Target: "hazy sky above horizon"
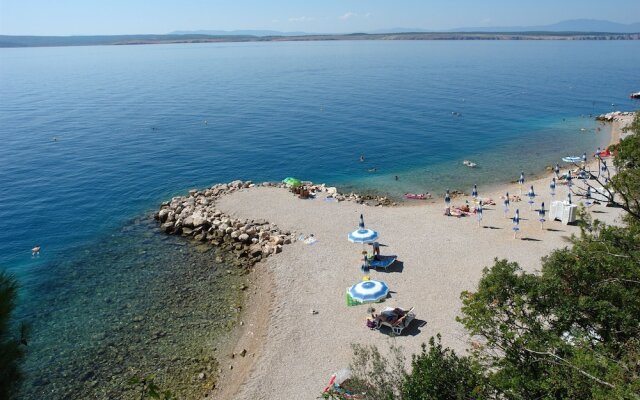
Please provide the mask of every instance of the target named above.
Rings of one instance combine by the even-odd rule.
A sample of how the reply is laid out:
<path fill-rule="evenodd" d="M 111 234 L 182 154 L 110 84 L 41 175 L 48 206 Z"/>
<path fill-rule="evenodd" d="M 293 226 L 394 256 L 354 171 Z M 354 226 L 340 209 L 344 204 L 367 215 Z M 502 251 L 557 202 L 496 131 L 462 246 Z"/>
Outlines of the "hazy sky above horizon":
<path fill-rule="evenodd" d="M 299 31 L 321 33 L 361 32 L 400 27 L 440 30 L 464 27 L 545 25 L 569 19 L 603 19 L 623 23 L 640 22 L 640 1 L 636 0 L 491 0 L 400 0 L 393 2 L 389 0 L 325 0 L 321 2 L 282 0 L 269 1 L 249 0 L 222 1 L 214 0 L 106 0 L 0 0 L 0 34 L 19 35 L 99 35 L 114 34 L 167 33 L 178 30 L 228 30 L 265 29 L 283 31 Z"/>

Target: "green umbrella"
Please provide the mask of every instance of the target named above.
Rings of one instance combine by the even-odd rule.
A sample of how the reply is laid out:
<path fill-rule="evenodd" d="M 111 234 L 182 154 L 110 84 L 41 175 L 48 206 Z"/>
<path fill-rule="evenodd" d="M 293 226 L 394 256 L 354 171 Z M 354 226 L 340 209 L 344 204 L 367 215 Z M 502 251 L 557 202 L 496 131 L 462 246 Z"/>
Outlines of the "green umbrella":
<path fill-rule="evenodd" d="M 288 177 L 283 180 L 283 183 L 287 184 L 294 187 L 303 185 L 302 184 L 302 180 L 301 182 L 299 179 L 291 177 Z"/>

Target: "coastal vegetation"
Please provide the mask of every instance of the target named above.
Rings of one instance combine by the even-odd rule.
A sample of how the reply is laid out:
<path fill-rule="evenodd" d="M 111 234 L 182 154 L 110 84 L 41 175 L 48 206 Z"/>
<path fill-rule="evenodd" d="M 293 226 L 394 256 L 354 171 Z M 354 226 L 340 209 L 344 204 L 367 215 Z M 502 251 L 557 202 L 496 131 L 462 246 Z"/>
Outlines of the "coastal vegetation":
<path fill-rule="evenodd" d="M 476 398 L 539 399 L 640 399 L 640 123 L 640 113 L 636 113 L 633 123 L 629 128 L 633 133 L 615 146 L 617 173 L 605 185 L 613 195 L 610 204 L 626 211 L 622 225 L 606 225 L 584 214 L 580 236 L 571 238 L 569 247 L 557 250 L 542 258 L 540 274 L 524 273 L 517 263 L 497 258 L 492 268 L 485 268 L 477 290 L 462 292 L 462 314 L 458 319 L 472 336 L 470 354 L 461 356 L 441 346 L 440 341 L 432 338 L 419 355 L 413 355 L 411 372 L 405 371 L 402 352 L 392 347 L 389 358 L 383 357 L 376 347 L 354 346 L 352 389 L 356 393 L 365 393 L 365 398 L 388 399 L 464 399 Z M 341 393 L 328 393 L 328 397 L 341 398 Z"/>
<path fill-rule="evenodd" d="M 21 362 L 24 356 L 24 345 L 26 345 L 27 325 L 21 324 L 17 331 L 13 328 L 14 324 L 12 317 L 16 304 L 18 289 L 18 284 L 14 277 L 3 271 L 0 271 L 0 398 L 5 399 L 13 398 L 22 381 L 23 375 L 21 369 Z"/>

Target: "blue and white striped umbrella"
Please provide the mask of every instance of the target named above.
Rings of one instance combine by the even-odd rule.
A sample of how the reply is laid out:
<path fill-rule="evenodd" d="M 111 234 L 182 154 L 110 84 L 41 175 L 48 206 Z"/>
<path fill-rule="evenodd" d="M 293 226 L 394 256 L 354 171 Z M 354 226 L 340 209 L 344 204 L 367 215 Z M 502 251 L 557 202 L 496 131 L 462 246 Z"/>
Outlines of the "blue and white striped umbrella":
<path fill-rule="evenodd" d="M 586 192 L 584 196 L 585 199 L 584 204 L 586 207 L 590 207 L 593 203 L 591 201 L 592 196 L 591 189 L 588 185 L 587 188 Z"/>
<path fill-rule="evenodd" d="M 518 231 L 520 230 L 519 226 L 520 218 L 519 209 L 517 209 L 514 217 L 512 218 L 513 224 L 514 238 L 518 237 L 517 236 Z"/>
<path fill-rule="evenodd" d="M 477 198 L 478 196 L 477 186 L 475 183 L 472 191 L 472 196 L 473 198 Z"/>
<path fill-rule="evenodd" d="M 539 217 L 539 222 L 541 223 L 541 227 L 544 231 L 545 213 L 546 213 L 545 208 L 544 202 L 541 203 L 541 207 L 538 211 Z"/>
<path fill-rule="evenodd" d="M 530 205 L 530 209 L 534 203 L 534 199 L 536 196 L 535 192 L 534 191 L 533 185 L 531 185 L 530 190 L 529 190 L 527 195 L 529 198 L 528 204 L 529 203 Z"/>
<path fill-rule="evenodd" d="M 360 218 L 359 227 L 361 229 L 365 229 L 365 225 L 363 217 L 363 214 L 360 214 Z"/>
<path fill-rule="evenodd" d="M 527 195 L 529 198 L 533 198 L 536 197 L 536 196 L 533 185 L 532 186 L 531 184 L 530 189 Z"/>
<path fill-rule="evenodd" d="M 552 180 L 549 187 L 550 187 L 552 197 L 553 196 L 555 196 L 556 184 L 556 178 L 552 178 Z"/>
<path fill-rule="evenodd" d="M 509 210 L 510 202 L 509 192 L 507 192 L 506 191 L 504 201 L 503 199 L 504 211 L 505 217 L 507 217 L 507 214 Z"/>
<path fill-rule="evenodd" d="M 483 217 L 483 203 L 481 200 L 476 207 L 476 215 L 478 223 L 479 227 L 480 225 L 480 223 Z"/>
<path fill-rule="evenodd" d="M 584 151 L 582 158 L 582 162 L 585 163 L 586 163 L 587 159 L 586 151 L 585 153 Z"/>
<path fill-rule="evenodd" d="M 370 302 L 375 302 L 386 297 L 389 292 L 389 288 L 385 282 L 374 280 L 369 280 L 367 281 L 362 281 L 350 287 L 348 292 L 352 299 L 363 303 Z"/>
<path fill-rule="evenodd" d="M 359 229 L 348 234 L 348 240 L 353 243 L 366 243 L 373 242 L 377 240 L 379 236 L 377 232 L 373 230 L 369 229 Z"/>
<path fill-rule="evenodd" d="M 589 172 L 588 174 L 584 167 L 580 170 L 579 174 L 580 180 L 581 178 L 584 182 L 589 176 Z"/>
<path fill-rule="evenodd" d="M 451 200 L 449 192 L 449 191 L 447 188 L 444 199 L 445 203 L 447 206 L 449 205 Z"/>

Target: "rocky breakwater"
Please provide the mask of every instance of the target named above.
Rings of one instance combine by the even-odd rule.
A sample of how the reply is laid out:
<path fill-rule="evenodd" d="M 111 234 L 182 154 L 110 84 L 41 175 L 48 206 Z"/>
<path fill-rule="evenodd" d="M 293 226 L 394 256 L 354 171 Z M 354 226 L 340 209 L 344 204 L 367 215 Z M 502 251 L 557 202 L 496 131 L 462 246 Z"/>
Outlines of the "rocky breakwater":
<path fill-rule="evenodd" d="M 612 122 L 624 119 L 625 118 L 632 117 L 636 114 L 633 112 L 628 112 L 614 111 L 616 112 L 612 112 L 605 114 L 600 115 L 595 118 L 597 121 L 608 122 Z"/>
<path fill-rule="evenodd" d="M 248 267 L 265 258 L 281 252 L 284 245 L 292 243 L 295 239 L 290 231 L 281 230 L 275 225 L 271 224 L 264 220 L 252 220 L 232 218 L 216 208 L 216 200 L 222 196 L 243 189 L 248 189 L 257 186 L 250 181 L 245 182 L 239 180 L 224 184 L 218 184 L 203 190 L 190 190 L 188 195 L 175 197 L 169 201 L 162 204 L 155 217 L 160 223 L 160 229 L 166 233 L 188 237 L 196 241 L 209 244 L 225 251 L 229 255 L 235 256 L 236 264 Z M 265 183 L 261 186 L 285 186 L 278 184 Z"/>

